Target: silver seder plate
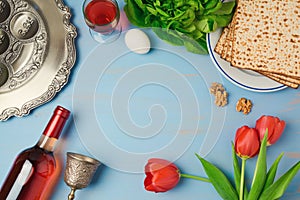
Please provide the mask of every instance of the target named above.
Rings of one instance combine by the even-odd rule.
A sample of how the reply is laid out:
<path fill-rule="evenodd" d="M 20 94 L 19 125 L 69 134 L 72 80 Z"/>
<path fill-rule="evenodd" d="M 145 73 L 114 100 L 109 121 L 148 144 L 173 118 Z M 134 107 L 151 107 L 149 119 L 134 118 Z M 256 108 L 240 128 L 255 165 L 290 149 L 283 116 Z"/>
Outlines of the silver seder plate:
<path fill-rule="evenodd" d="M 70 22 L 71 13 L 69 8 L 60 0 L 0 0 L 0 120 L 4 121 L 12 116 L 16 116 L 20 117 L 26 115 L 33 109 L 51 100 L 62 87 L 67 83 L 71 68 L 73 67 L 76 57 L 76 51 L 74 41 L 77 35 L 76 28 Z"/>

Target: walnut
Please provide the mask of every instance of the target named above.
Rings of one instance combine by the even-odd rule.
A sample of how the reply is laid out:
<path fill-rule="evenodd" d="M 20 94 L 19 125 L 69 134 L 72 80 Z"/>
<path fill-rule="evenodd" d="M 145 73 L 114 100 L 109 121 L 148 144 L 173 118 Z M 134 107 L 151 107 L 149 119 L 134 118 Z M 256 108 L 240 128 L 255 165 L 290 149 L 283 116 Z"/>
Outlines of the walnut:
<path fill-rule="evenodd" d="M 214 82 L 214 84 L 213 82 L 210 88 L 210 93 L 214 95 L 215 97 L 215 102 L 214 102 L 217 106 L 222 107 L 226 105 L 227 105 L 228 101 L 227 102 L 228 94 L 222 84 Z"/>
<path fill-rule="evenodd" d="M 251 100 L 247 99 L 243 97 L 244 98 L 240 98 L 237 103 L 236 106 L 236 111 L 241 112 L 242 110 L 243 114 L 247 114 L 251 112 L 252 107 L 252 103 Z"/>

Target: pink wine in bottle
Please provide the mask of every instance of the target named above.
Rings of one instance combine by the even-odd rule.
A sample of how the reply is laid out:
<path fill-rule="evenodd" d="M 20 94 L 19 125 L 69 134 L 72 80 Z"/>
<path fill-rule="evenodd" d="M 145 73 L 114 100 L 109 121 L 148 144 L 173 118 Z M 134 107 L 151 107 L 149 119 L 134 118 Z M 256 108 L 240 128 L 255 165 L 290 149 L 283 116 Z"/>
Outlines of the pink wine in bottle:
<path fill-rule="evenodd" d="M 64 126 L 70 114 L 70 111 L 60 106 L 57 106 L 49 122 L 39 140 L 36 145 L 30 148 L 23 151 L 19 154 L 15 160 L 13 165 L 0 191 L 0 200 L 45 200 L 49 194 L 47 192 L 53 181 L 56 167 L 56 162 L 53 153 L 56 141 L 57 141 Z"/>

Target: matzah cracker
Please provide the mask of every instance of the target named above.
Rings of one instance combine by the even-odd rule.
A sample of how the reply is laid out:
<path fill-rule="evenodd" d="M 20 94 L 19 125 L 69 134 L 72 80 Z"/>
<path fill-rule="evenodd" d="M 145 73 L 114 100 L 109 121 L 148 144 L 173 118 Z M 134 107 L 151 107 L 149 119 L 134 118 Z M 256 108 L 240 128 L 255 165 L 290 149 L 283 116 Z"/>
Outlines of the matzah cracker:
<path fill-rule="evenodd" d="M 214 51 L 220 55 L 221 55 L 221 54 L 223 50 L 224 45 L 227 35 L 227 34 L 229 30 L 227 27 L 225 27 L 222 32 L 220 37 L 214 49 Z"/>
<path fill-rule="evenodd" d="M 300 84 L 300 79 L 292 78 L 294 77 L 289 77 L 285 75 L 267 72 L 259 72 L 258 70 L 259 73 L 272 79 L 276 81 L 294 88 L 295 88 L 299 87 L 296 85 Z M 226 37 L 225 43 L 227 43 L 227 45 L 225 44 L 221 44 L 228 47 L 225 49 L 227 50 L 225 53 L 224 58 L 226 61 L 231 62 L 232 53 L 231 52 L 232 48 L 232 44 L 234 35 L 234 29 L 235 19 L 234 17 L 230 25 L 229 30 L 227 34 L 227 39 Z M 224 53 L 224 49 L 226 48 L 223 48 L 223 55 Z"/>
<path fill-rule="evenodd" d="M 300 79 L 299 79 L 292 77 L 287 76 L 280 74 L 265 72 L 260 72 L 264 75 L 272 78 L 273 77 L 289 82 L 297 84 L 300 84 Z"/>
<path fill-rule="evenodd" d="M 223 55 L 222 56 L 226 61 L 231 62 L 232 52 L 232 44 L 234 36 L 234 32 L 233 32 L 236 21 L 235 20 L 235 16 L 237 12 L 235 12 L 235 14 L 233 18 L 231 23 L 230 24 L 230 28 L 227 35 L 226 39 L 225 43 L 226 42 L 225 46 L 226 46 L 226 50 L 224 47 L 223 53 L 222 51 Z"/>
<path fill-rule="evenodd" d="M 232 54 L 231 63 L 236 67 L 258 71 L 275 73 L 300 78 L 300 49 L 300 14 L 299 16 L 300 1 L 290 0 L 274 0 L 270 1 L 262 0 L 258 0 L 254 1 L 250 0 L 240 0 L 238 6 L 239 11 L 236 17 L 236 21 L 234 31 L 234 41 L 232 47 Z"/>
<path fill-rule="evenodd" d="M 216 45 L 215 52 L 219 54 L 220 54 L 221 51 L 224 55 L 226 60 L 230 62 L 231 60 L 231 48 L 233 37 L 232 39 L 233 36 L 232 31 L 231 33 L 233 26 L 234 28 L 234 21 L 229 25 L 228 29 L 227 27 L 225 28 L 224 29 Z M 267 72 L 259 72 L 259 73 L 280 83 L 288 86 L 294 88 L 298 88 L 298 84 L 300 84 L 300 80 L 285 76 L 280 74 L 276 74 Z M 223 52 L 226 51 L 226 43 L 228 43 L 227 46 L 227 52 Z M 224 38 L 225 36 L 227 36 L 225 41 Z"/>
<path fill-rule="evenodd" d="M 287 81 L 285 76 L 283 76 L 283 80 L 280 76 L 277 77 L 272 74 L 270 75 L 261 73 L 263 74 L 263 75 L 268 77 L 275 81 L 287 86 L 292 88 L 297 89 L 299 86 L 299 84 L 291 82 L 292 81 Z"/>
<path fill-rule="evenodd" d="M 231 43 L 230 39 L 232 39 L 231 34 L 232 31 L 230 30 L 232 30 L 231 25 L 232 27 L 232 23 L 230 23 L 228 29 L 229 29 L 226 37 L 225 42 L 223 45 L 224 45 L 221 55 L 221 58 L 226 59 L 224 60 L 229 61 L 225 58 L 227 57 L 227 52 L 231 50 L 231 46 L 230 41 Z"/>

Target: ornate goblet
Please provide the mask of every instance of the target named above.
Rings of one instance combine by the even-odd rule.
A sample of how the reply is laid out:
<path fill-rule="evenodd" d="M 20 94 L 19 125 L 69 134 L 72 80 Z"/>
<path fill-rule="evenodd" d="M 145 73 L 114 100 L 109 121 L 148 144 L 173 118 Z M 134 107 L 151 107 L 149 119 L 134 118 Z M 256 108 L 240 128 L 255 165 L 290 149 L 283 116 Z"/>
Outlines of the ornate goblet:
<path fill-rule="evenodd" d="M 67 159 L 65 172 L 64 176 L 64 180 L 66 184 L 70 187 L 71 187 L 71 191 L 69 195 L 68 196 L 68 200 L 73 200 L 75 197 L 75 192 L 77 189 L 81 189 L 87 187 L 90 183 L 98 167 L 101 163 L 97 160 L 93 158 L 79 154 L 75 153 L 67 152 Z"/>

